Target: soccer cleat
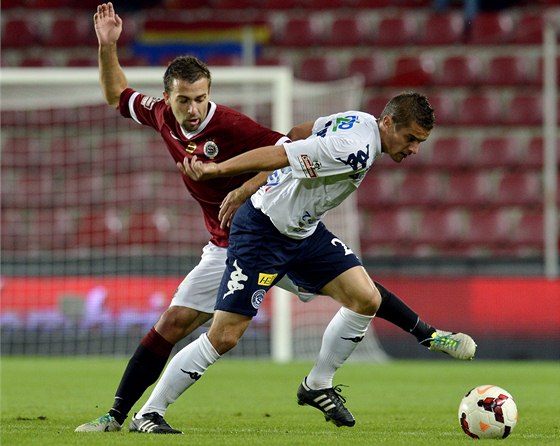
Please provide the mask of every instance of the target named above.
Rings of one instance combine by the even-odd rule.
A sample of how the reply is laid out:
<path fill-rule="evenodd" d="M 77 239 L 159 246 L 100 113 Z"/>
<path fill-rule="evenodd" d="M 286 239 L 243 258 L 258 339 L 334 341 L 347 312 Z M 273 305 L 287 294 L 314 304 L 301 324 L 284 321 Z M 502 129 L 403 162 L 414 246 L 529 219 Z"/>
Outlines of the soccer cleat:
<path fill-rule="evenodd" d="M 139 419 L 136 413 L 132 419 L 131 419 L 129 427 L 129 432 L 164 434 L 183 434 L 183 432 L 175 429 L 170 426 L 158 412 L 151 412 L 142 415 Z"/>
<path fill-rule="evenodd" d="M 429 349 L 433 351 L 440 351 L 449 355 L 456 359 L 467 360 L 472 360 L 475 355 L 477 346 L 473 339 L 469 335 L 462 333 L 455 333 L 437 330 L 433 333 L 431 338 L 426 341 L 429 343 Z"/>
<path fill-rule="evenodd" d="M 343 426 L 353 427 L 355 423 L 355 419 L 349 410 L 342 404 L 346 402 L 346 399 L 340 395 L 341 390 L 339 386 L 331 388 L 316 390 L 309 389 L 305 379 L 299 386 L 297 393 L 298 404 L 302 406 L 307 404 L 318 409 L 324 413 L 326 422 L 331 421 L 338 427 Z"/>
<path fill-rule="evenodd" d="M 114 417 L 108 414 L 105 414 L 99 418 L 87 423 L 81 425 L 76 428 L 74 432 L 113 432 L 120 431 L 122 426 L 118 423 Z"/>

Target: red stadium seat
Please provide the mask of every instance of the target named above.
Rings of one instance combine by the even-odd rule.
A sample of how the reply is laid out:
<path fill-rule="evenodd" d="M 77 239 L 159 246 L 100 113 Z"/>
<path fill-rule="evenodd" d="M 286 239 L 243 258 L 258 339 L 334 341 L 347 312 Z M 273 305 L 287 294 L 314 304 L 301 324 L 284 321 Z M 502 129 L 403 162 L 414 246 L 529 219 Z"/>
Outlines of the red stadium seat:
<path fill-rule="evenodd" d="M 509 212 L 501 210 L 485 210 L 481 211 L 473 210 L 469 213 L 468 225 L 464 237 L 465 244 L 474 245 L 480 245 L 498 248 L 505 245 L 509 244 L 511 240 L 513 228 L 513 221 Z"/>
<path fill-rule="evenodd" d="M 55 17 L 45 38 L 44 45 L 51 48 L 69 48 L 81 46 L 90 46 L 95 45 L 96 41 L 90 22 L 86 17 L 79 15 L 69 17 Z"/>
<path fill-rule="evenodd" d="M 376 96 L 369 98 L 366 102 L 364 107 L 364 111 L 371 114 L 376 117 L 380 116 L 384 108 L 388 102 L 392 98 L 389 96 Z"/>
<path fill-rule="evenodd" d="M 55 62 L 51 56 L 23 56 L 19 62 L 18 66 L 23 67 L 49 67 L 56 66 Z"/>
<path fill-rule="evenodd" d="M 316 82 L 327 82 L 343 78 L 342 68 L 338 59 L 334 56 L 311 56 L 302 60 L 295 73 L 297 78 L 307 81 Z"/>
<path fill-rule="evenodd" d="M 358 74 L 364 75 L 365 85 L 368 87 L 376 87 L 383 86 L 390 77 L 390 69 L 386 57 L 382 56 L 371 56 L 367 57 L 356 57 L 349 62 L 347 76 Z"/>
<path fill-rule="evenodd" d="M 532 64 L 529 60 L 527 56 L 511 55 L 504 56 L 500 55 L 494 57 L 489 61 L 487 73 L 482 80 L 485 85 L 506 86 L 525 86 L 532 81 L 531 79 L 530 68 Z"/>
<path fill-rule="evenodd" d="M 338 9 L 342 6 L 340 0 L 305 0 L 302 4 L 304 7 L 315 11 L 326 10 Z"/>
<path fill-rule="evenodd" d="M 216 10 L 227 9 L 241 9 L 245 10 L 248 9 L 255 8 L 261 4 L 255 0 L 210 0 L 210 4 L 212 8 Z"/>
<path fill-rule="evenodd" d="M 294 10 L 300 8 L 301 3 L 297 0 L 263 0 L 265 1 L 261 4 L 261 8 L 267 11 L 282 10 Z"/>
<path fill-rule="evenodd" d="M 374 210 L 367 214 L 365 221 L 362 221 L 362 227 L 360 231 L 362 245 L 364 245 L 364 251 L 368 251 L 371 249 L 375 249 L 376 245 L 390 245 L 406 243 L 413 239 L 415 226 L 412 212 L 400 209 L 392 210 Z"/>
<path fill-rule="evenodd" d="M 63 8 L 70 8 L 74 6 L 74 1 L 70 0 L 25 0 L 26 7 L 32 9 L 48 9 L 59 10 Z"/>
<path fill-rule="evenodd" d="M 464 38 L 464 20 L 461 14 L 456 12 L 441 14 L 431 14 L 427 19 L 418 37 L 418 44 L 435 46 L 440 45 L 452 45 L 461 43 Z"/>
<path fill-rule="evenodd" d="M 437 70 L 435 76 L 435 81 L 438 86 L 457 86 L 461 87 L 466 86 L 474 86 L 478 84 L 480 80 L 482 71 L 482 64 L 480 58 L 475 55 L 460 55 L 456 56 L 449 56 L 442 61 L 441 69 Z"/>
<path fill-rule="evenodd" d="M 30 214 L 29 209 L 15 209 L 3 207 L 0 217 L 0 240 L 2 249 L 4 256 L 8 253 L 14 251 L 23 252 L 29 250 L 31 241 L 29 236 L 30 228 Z"/>
<path fill-rule="evenodd" d="M 498 45 L 511 43 L 515 24 L 511 15 L 507 12 L 481 12 L 473 20 L 472 27 L 470 32 L 469 43 L 479 45 Z"/>
<path fill-rule="evenodd" d="M 543 99 L 541 94 L 521 94 L 520 95 L 513 97 L 506 108 L 504 119 L 504 123 L 507 125 L 516 126 L 538 126 L 542 125 L 543 119 Z"/>
<path fill-rule="evenodd" d="M 91 56 L 73 56 L 69 57 L 66 61 L 65 66 L 70 67 L 98 67 L 98 60 L 97 56 L 93 55 Z"/>
<path fill-rule="evenodd" d="M 524 160 L 524 165 L 529 169 L 542 169 L 544 160 L 544 142 L 542 136 L 536 136 L 531 138 L 524 150 L 525 155 Z M 557 143 L 558 150 L 560 151 L 560 139 Z"/>
<path fill-rule="evenodd" d="M 501 97 L 497 94 L 486 93 L 488 94 L 478 94 L 468 95 L 463 98 L 459 105 L 459 110 L 456 123 L 463 126 L 491 126 L 501 124 L 503 114 Z"/>
<path fill-rule="evenodd" d="M 432 58 L 428 56 L 401 56 L 396 61 L 393 75 L 389 82 L 390 85 L 396 87 L 413 87 L 427 86 L 433 84 L 433 75 L 435 68 L 434 62 Z"/>
<path fill-rule="evenodd" d="M 402 15 L 404 16 L 381 17 L 375 29 L 375 35 L 373 38 L 373 44 L 376 46 L 404 46 L 409 45 L 415 42 L 417 38 L 417 25 L 416 18 L 411 15 Z"/>
<path fill-rule="evenodd" d="M 459 170 L 465 170 L 473 167 L 473 162 L 475 146 L 469 137 L 465 136 L 450 136 L 437 138 L 432 145 L 430 164 L 434 169 Z"/>
<path fill-rule="evenodd" d="M 29 19 L 15 18 L 13 19 L 6 19 L 6 20 L 2 28 L 2 36 L 1 41 L 2 49 L 26 49 L 33 46 L 40 45 L 42 42 L 41 30 L 39 25 L 36 21 Z"/>
<path fill-rule="evenodd" d="M 325 32 L 325 35 L 323 45 L 338 47 L 339 46 L 347 46 L 354 47 L 363 45 L 371 40 L 371 33 L 372 25 L 365 17 L 359 16 L 354 17 L 335 18 Z"/>
<path fill-rule="evenodd" d="M 369 9 L 384 8 L 392 5 L 393 0 L 349 0 L 349 4 L 354 8 L 359 9 Z"/>
<path fill-rule="evenodd" d="M 308 18 L 289 18 L 281 31 L 273 34 L 273 44 L 280 46 L 307 47 L 312 47 L 321 43 L 322 39 L 322 27 L 320 22 L 315 18 L 312 17 Z"/>
<path fill-rule="evenodd" d="M 436 205 L 442 203 L 442 196 L 444 191 L 441 174 L 435 171 L 429 171 L 427 172 L 408 172 L 403 179 L 399 186 L 394 192 L 394 198 L 399 205 Z"/>
<path fill-rule="evenodd" d="M 124 231 L 121 238 L 121 242 L 131 245 L 150 245 L 153 247 L 164 241 L 170 229 L 170 224 L 169 219 L 165 213 L 161 212 L 137 212 L 130 216 L 129 222 Z"/>
<path fill-rule="evenodd" d="M 77 227 L 78 223 L 76 217 L 69 210 L 62 208 L 52 209 L 43 210 L 37 213 L 32 223 L 34 227 L 41 229 L 38 231 L 34 231 L 31 236 L 36 239 L 36 244 L 39 249 L 50 251 L 53 250 L 64 250 L 74 248 L 77 244 L 78 240 Z"/>
<path fill-rule="evenodd" d="M 461 212 L 456 209 L 433 209 L 422 211 L 417 225 L 418 229 L 417 233 L 417 237 L 414 241 L 414 244 L 425 245 L 434 245 L 434 249 L 457 244 L 462 240 L 463 231 L 462 218 Z"/>
<path fill-rule="evenodd" d="M 443 126 L 455 124 L 456 118 L 457 108 L 455 104 L 455 100 L 452 95 L 444 93 L 431 93 L 428 98 L 431 105 L 434 110 L 437 126 Z"/>
<path fill-rule="evenodd" d="M 238 55 L 228 54 L 216 54 L 207 56 L 206 63 L 210 66 L 239 66 L 243 65 L 242 56 Z"/>
<path fill-rule="evenodd" d="M 535 14 L 522 12 L 522 16 L 520 17 L 515 30 L 513 42 L 518 45 L 539 45 L 542 41 L 542 33 L 544 26 L 544 22 L 543 15 L 539 13 Z"/>
<path fill-rule="evenodd" d="M 380 171 L 373 175 L 366 175 L 361 186 L 357 191 L 357 200 L 360 207 L 368 209 L 382 209 L 391 206 L 397 206 L 395 195 L 400 183 L 398 176 L 391 172 L 385 171 Z"/>
<path fill-rule="evenodd" d="M 495 204 L 501 206 L 507 205 L 512 206 L 517 205 L 521 206 L 536 207 L 542 206 L 543 197 L 542 192 L 541 179 L 539 174 L 530 172 L 532 173 L 506 173 L 500 178 L 496 187 L 496 192 L 493 199 Z"/>
<path fill-rule="evenodd" d="M 513 241 L 519 248 L 535 248 L 539 250 L 542 250 L 544 246 L 544 216 L 542 211 L 537 211 L 533 212 L 527 212 L 522 214 L 514 232 Z"/>
<path fill-rule="evenodd" d="M 35 165 L 37 156 L 37 154 L 42 153 L 42 141 L 32 137 L 31 135 L 28 137 L 24 136 L 20 137 L 7 137 L 3 140 L 2 147 L 2 167 L 10 169 L 11 168 L 28 168 Z"/>
<path fill-rule="evenodd" d="M 444 189 L 444 204 L 448 206 L 470 206 L 483 207 L 489 205 L 489 201 L 491 197 L 491 184 L 489 176 L 483 173 L 473 172 L 458 172 L 448 176 L 446 187 Z"/>
<path fill-rule="evenodd" d="M 478 153 L 476 157 L 476 166 L 484 169 L 505 168 L 509 169 L 522 167 L 520 142 L 518 137 L 509 136 L 495 137 L 491 136 L 483 139 L 479 147 Z"/>
<path fill-rule="evenodd" d="M 106 211 L 94 211 L 83 216 L 79 221 L 78 234 L 78 247 L 116 247 L 119 237 L 123 229 L 123 222 L 115 210 L 108 210 Z"/>

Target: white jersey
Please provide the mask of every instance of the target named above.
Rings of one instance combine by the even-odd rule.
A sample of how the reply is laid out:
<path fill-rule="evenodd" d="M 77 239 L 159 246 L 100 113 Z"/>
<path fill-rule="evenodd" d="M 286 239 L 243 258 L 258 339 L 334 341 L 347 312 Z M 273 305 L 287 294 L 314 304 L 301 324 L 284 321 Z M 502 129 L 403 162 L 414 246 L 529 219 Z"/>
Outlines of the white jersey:
<path fill-rule="evenodd" d="M 284 144 L 290 166 L 273 172 L 269 177 L 267 184 L 259 189 L 251 198 L 253 205 L 269 217 L 279 232 L 292 238 L 302 239 L 312 235 L 323 215 L 329 210 L 337 206 L 358 187 L 375 159 L 381 156 L 381 143 L 376 119 L 372 115 L 357 111 L 348 111 L 317 119 L 313 126 L 312 135 L 306 139 Z"/>

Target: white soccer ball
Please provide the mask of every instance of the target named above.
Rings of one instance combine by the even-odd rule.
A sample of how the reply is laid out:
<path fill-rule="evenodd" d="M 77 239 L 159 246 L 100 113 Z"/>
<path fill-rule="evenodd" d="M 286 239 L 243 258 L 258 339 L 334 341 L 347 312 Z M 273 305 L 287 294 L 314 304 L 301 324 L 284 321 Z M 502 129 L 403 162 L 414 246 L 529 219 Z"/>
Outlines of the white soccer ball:
<path fill-rule="evenodd" d="M 512 431 L 516 425 L 518 418 L 518 413 L 516 404 L 511 394 L 502 388 L 494 385 L 481 385 L 470 390 L 461 401 L 458 412 L 458 416 L 461 427 L 468 436 L 479 439 L 506 438 Z"/>

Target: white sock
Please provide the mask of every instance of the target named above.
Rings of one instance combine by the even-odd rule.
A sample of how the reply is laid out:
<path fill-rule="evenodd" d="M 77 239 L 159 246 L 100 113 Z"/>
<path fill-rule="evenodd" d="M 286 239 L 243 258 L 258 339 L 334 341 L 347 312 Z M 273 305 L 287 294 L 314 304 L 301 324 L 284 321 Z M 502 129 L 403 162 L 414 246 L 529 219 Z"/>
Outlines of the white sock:
<path fill-rule="evenodd" d="M 138 416 L 147 413 L 156 412 L 164 416 L 169 405 L 171 404 L 203 375 L 207 368 L 218 360 L 220 356 L 215 350 L 204 332 L 199 338 L 186 346 L 182 349 L 172 358 L 144 406 L 138 412 Z"/>
<path fill-rule="evenodd" d="M 306 378 L 306 383 L 310 388 L 315 390 L 333 387 L 332 381 L 336 370 L 341 367 L 346 360 L 355 349 L 365 334 L 374 316 L 368 316 L 359 314 L 344 307 L 342 307 L 333 318 L 327 327 L 324 333 L 321 347 L 318 358 L 313 368 Z"/>

